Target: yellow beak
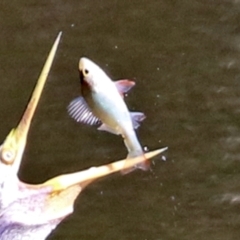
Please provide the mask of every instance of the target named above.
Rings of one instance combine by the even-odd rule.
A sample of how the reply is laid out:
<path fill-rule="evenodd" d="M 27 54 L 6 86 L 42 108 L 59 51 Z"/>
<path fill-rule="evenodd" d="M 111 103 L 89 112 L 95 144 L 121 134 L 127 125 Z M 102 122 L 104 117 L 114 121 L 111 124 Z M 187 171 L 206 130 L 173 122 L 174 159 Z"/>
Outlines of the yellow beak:
<path fill-rule="evenodd" d="M 27 139 L 29 128 L 36 108 L 38 103 L 45 83 L 51 67 L 62 33 L 60 32 L 57 37 L 53 46 L 48 56 L 45 64 L 40 75 L 30 100 L 21 120 L 16 128 L 11 130 L 11 131 L 3 143 L 0 148 L 0 163 L 6 165 L 10 165 L 13 169 L 16 175 L 17 174 L 21 162 Z"/>

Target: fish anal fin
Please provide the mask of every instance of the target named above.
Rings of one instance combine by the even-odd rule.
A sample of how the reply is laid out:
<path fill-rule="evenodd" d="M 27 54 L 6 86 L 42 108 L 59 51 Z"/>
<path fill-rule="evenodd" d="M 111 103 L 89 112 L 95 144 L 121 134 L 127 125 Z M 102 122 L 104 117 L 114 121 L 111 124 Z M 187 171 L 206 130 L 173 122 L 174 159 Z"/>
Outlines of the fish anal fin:
<path fill-rule="evenodd" d="M 135 82 L 130 80 L 124 79 L 122 79 L 114 82 L 120 94 L 123 96 L 134 86 L 135 86 Z"/>
<path fill-rule="evenodd" d="M 101 124 L 101 122 L 91 111 L 86 102 L 84 98 L 80 96 L 76 98 L 71 101 L 67 108 L 69 114 L 75 121 L 86 124 L 91 125 L 97 125 Z"/>
<path fill-rule="evenodd" d="M 142 122 L 146 117 L 144 113 L 140 112 L 130 112 L 131 117 L 134 129 L 136 129 L 140 126 L 140 122 Z"/>

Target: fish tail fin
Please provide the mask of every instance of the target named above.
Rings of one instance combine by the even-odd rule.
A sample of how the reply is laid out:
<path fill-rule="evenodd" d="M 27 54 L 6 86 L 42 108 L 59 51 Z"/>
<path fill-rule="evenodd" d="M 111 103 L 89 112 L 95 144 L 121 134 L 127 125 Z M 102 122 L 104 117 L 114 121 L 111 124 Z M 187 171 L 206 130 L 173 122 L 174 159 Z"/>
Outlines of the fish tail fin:
<path fill-rule="evenodd" d="M 146 171 L 150 169 L 150 162 L 146 157 L 143 151 L 142 150 L 138 150 L 136 151 L 132 151 L 128 153 L 127 158 L 128 159 L 129 157 L 129 159 L 141 156 L 143 157 L 143 161 L 142 162 L 138 164 L 133 167 L 129 168 L 126 169 L 121 171 L 122 174 L 127 174 L 137 169 L 142 169 L 140 170 Z"/>

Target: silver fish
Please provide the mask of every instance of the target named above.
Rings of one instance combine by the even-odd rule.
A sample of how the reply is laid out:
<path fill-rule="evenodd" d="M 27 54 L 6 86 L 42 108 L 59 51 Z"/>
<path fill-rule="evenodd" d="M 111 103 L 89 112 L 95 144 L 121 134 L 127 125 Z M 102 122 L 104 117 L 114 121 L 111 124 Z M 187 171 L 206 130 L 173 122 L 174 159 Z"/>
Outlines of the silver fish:
<path fill-rule="evenodd" d="M 141 121 L 145 119 L 145 114 L 138 112 L 129 112 L 129 111 L 123 99 L 124 93 L 128 92 L 135 84 L 133 81 L 126 80 L 112 81 L 100 67 L 90 60 L 86 58 L 81 58 L 79 64 L 80 79 L 82 95 L 71 102 L 68 107 L 68 114 L 78 122 L 93 125 L 100 125 L 98 129 L 110 132 L 118 135 L 122 135 L 125 145 L 128 151 L 128 155 L 127 158 L 130 158 L 142 155 L 144 158 L 144 152 L 138 140 L 134 129 L 138 128 Z M 149 163 L 146 158 L 146 161 L 136 166 L 138 168 L 145 170 L 149 169 Z"/>

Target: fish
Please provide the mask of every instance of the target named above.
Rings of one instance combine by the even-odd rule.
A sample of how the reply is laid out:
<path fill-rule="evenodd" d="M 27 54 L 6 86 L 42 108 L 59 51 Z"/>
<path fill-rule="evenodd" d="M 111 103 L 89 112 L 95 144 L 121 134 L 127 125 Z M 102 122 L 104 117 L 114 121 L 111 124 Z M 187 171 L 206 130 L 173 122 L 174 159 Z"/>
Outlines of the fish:
<path fill-rule="evenodd" d="M 128 151 L 127 159 L 139 156 L 143 156 L 146 160 L 134 167 L 147 171 L 150 167 L 150 163 L 145 157 L 142 147 L 138 140 L 135 130 L 140 126 L 140 124 L 146 117 L 142 112 L 129 112 L 128 108 L 124 100 L 124 96 L 135 84 L 135 82 L 127 79 L 123 79 L 114 81 L 95 63 L 86 57 L 81 57 L 79 63 L 79 70 L 81 89 L 81 96 L 78 97 L 72 100 L 68 106 L 68 113 L 75 121 L 86 124 L 98 126 L 98 130 L 106 131 L 117 135 L 121 135 Z M 135 169 L 130 169 L 124 172 L 127 173 Z"/>

